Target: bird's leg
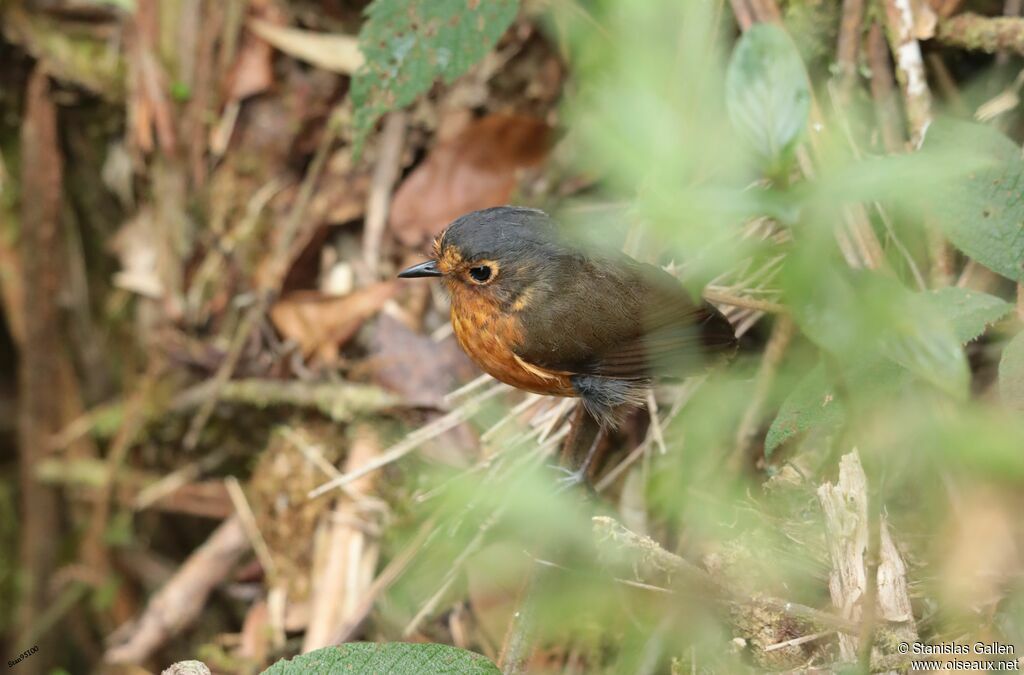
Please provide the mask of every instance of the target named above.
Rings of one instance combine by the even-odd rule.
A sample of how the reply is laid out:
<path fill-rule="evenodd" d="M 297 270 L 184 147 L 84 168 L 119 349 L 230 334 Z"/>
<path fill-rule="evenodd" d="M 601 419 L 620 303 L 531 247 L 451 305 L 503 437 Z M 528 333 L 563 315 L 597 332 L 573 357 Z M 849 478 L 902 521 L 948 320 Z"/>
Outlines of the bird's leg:
<path fill-rule="evenodd" d="M 562 470 L 567 474 L 558 480 L 559 484 L 562 489 L 568 489 L 574 486 L 585 482 L 598 448 L 603 440 L 604 434 L 602 429 L 594 438 L 583 460 L 577 469 L 572 470 L 567 467 L 562 467 Z"/>
<path fill-rule="evenodd" d="M 605 436 L 604 431 L 597 421 L 588 413 L 581 403 L 577 408 L 572 424 L 572 429 L 563 447 L 561 462 L 561 468 L 567 475 L 558 481 L 565 488 L 584 482 Z"/>

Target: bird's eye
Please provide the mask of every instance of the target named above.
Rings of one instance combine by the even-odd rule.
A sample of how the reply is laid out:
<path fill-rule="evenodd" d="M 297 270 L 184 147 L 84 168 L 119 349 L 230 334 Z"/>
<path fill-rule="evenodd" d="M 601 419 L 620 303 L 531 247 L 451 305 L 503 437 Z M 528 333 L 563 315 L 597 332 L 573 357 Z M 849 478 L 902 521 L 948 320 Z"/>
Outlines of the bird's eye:
<path fill-rule="evenodd" d="M 492 270 L 490 266 L 484 265 L 480 266 L 476 266 L 469 269 L 469 275 L 476 283 L 483 284 L 489 281 L 492 275 Z"/>

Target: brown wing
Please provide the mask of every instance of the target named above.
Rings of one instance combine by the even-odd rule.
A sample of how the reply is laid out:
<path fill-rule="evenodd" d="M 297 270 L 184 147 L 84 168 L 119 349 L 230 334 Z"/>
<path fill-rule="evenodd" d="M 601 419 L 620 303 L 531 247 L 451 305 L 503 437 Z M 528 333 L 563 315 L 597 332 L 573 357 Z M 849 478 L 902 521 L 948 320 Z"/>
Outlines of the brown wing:
<path fill-rule="evenodd" d="M 734 350 L 736 342 L 732 328 L 724 317 L 708 304 L 695 305 L 677 280 L 658 268 L 622 258 L 618 260 L 580 261 L 574 266 L 558 265 L 557 281 L 534 299 L 523 313 L 524 341 L 517 353 L 523 360 L 542 368 L 576 374 L 596 375 L 620 379 L 646 379 L 656 375 L 682 376 L 697 371 L 715 354 Z"/>

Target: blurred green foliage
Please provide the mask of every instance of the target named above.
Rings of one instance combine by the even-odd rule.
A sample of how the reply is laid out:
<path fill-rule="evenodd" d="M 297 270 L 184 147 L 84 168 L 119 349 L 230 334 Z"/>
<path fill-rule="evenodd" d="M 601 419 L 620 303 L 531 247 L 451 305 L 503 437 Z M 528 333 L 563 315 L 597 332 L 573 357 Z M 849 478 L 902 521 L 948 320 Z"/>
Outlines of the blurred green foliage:
<path fill-rule="evenodd" d="M 1008 404 L 1020 409 L 1024 408 L 1024 331 L 1006 345 L 999 369 L 999 383 L 1000 395 Z"/>
<path fill-rule="evenodd" d="M 930 209 L 942 224 L 951 241 L 966 254 L 999 274 L 1024 283 L 1024 202 L 1022 198 L 1024 167 L 1020 146 L 996 130 L 980 125 L 944 120 L 929 130 L 927 141 L 931 147 L 942 147 L 947 144 L 954 149 L 968 149 L 975 153 L 983 152 L 992 159 L 991 166 L 971 172 L 936 195 Z"/>
<path fill-rule="evenodd" d="M 758 24 L 751 28 L 738 43 L 726 73 L 726 102 L 730 119 L 741 136 L 745 137 L 760 160 L 766 175 L 784 177 L 791 169 L 795 149 L 807 126 L 811 100 L 808 77 L 796 47 L 782 28 L 768 24 Z"/>

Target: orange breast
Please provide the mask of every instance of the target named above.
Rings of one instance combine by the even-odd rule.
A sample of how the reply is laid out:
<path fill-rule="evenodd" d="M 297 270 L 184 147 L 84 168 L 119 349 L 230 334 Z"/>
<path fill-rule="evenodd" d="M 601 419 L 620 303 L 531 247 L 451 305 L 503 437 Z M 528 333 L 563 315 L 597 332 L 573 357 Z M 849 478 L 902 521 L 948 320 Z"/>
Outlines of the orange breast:
<path fill-rule="evenodd" d="M 494 378 L 517 388 L 546 395 L 575 396 L 568 374 L 543 369 L 524 362 L 512 351 L 524 339 L 516 313 L 502 313 L 495 304 L 481 294 L 465 289 L 452 289 L 452 321 L 455 334 L 461 346 L 474 362 Z"/>

